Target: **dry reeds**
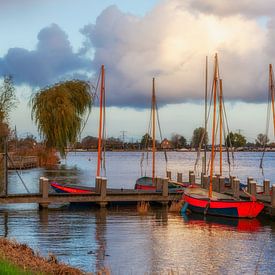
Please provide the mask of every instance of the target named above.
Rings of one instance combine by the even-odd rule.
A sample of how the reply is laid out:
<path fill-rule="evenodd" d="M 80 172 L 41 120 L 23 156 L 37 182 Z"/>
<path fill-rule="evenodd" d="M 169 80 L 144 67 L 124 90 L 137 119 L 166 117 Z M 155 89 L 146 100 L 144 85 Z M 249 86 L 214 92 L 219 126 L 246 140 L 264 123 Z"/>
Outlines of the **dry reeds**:
<path fill-rule="evenodd" d="M 58 263 L 58 262 L 55 256 L 50 254 L 48 258 L 41 257 L 38 253 L 36 253 L 30 248 L 25 244 L 18 244 L 17 242 L 8 240 L 4 238 L 0 238 L 0 258 L 13 264 L 21 268 L 25 271 L 32 273 L 47 274 L 64 274 L 76 275 L 85 274 L 84 272 L 76 268 L 74 268 L 62 263 Z M 108 275 L 108 273 L 105 274 Z"/>
<path fill-rule="evenodd" d="M 137 204 L 137 209 L 138 213 L 142 214 L 146 214 L 148 212 L 149 208 L 150 207 L 149 202 L 142 201 Z"/>
<path fill-rule="evenodd" d="M 185 202 L 182 200 L 178 201 L 172 201 L 172 202 L 169 208 L 169 212 L 180 212 L 183 204 Z"/>

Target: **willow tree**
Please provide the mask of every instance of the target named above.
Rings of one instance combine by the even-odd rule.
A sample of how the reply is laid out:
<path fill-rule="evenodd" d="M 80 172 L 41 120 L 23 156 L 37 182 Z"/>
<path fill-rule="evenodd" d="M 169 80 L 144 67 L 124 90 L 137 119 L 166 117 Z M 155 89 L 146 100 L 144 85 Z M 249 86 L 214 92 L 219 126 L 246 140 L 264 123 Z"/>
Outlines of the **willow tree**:
<path fill-rule="evenodd" d="M 93 98 L 91 93 L 89 84 L 85 81 L 76 80 L 72 80 L 53 85 L 40 90 L 31 98 L 32 112 L 32 118 L 38 127 L 38 131 L 44 140 L 47 148 L 54 148 L 58 150 L 63 158 L 65 155 L 65 148 L 71 143 L 75 143 L 83 125 L 85 116 L 91 109 Z"/>

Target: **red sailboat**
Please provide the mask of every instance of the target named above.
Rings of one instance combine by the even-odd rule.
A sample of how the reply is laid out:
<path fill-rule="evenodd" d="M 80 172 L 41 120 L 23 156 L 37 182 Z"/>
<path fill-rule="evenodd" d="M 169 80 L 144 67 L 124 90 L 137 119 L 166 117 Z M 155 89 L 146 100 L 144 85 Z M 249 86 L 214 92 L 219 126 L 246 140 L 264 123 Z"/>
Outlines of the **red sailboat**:
<path fill-rule="evenodd" d="M 105 118 L 105 114 L 104 110 L 105 106 L 105 74 L 104 65 L 102 65 L 101 68 L 101 74 L 100 79 L 101 77 L 100 94 L 100 110 L 99 119 L 98 140 L 98 146 L 97 167 L 97 171 L 96 176 L 99 177 L 100 175 L 101 166 L 102 154 L 102 149 L 103 129 L 103 125 Z M 56 192 L 61 193 L 70 193 L 75 194 L 94 193 L 95 191 L 95 187 L 91 187 L 75 185 L 71 184 L 62 184 L 55 182 L 51 182 L 51 186 Z"/>
<path fill-rule="evenodd" d="M 145 176 L 141 177 L 136 180 L 135 189 L 142 190 L 151 190 L 155 191 L 157 188 L 157 182 L 155 165 L 156 145 L 156 125 L 157 107 L 155 91 L 155 78 L 153 78 L 152 87 L 152 94 L 151 113 L 152 123 L 149 127 L 152 131 L 152 145 L 151 149 L 152 153 L 152 176 Z M 168 188 L 171 190 L 182 192 L 185 187 L 187 186 L 187 184 L 181 183 L 175 181 L 169 180 L 168 183 Z M 148 139 L 146 143 L 148 143 L 147 146 L 149 145 L 150 136 L 148 133 Z M 167 157 L 165 151 L 165 159 L 167 163 Z M 158 125 L 159 127 L 160 129 L 160 125 Z"/>
<path fill-rule="evenodd" d="M 213 215 L 230 217 L 239 218 L 251 218 L 255 217 L 262 211 L 264 207 L 263 203 L 256 201 L 256 198 L 251 197 L 251 201 L 236 199 L 226 195 L 218 193 L 212 191 L 214 165 L 215 147 L 216 121 L 217 88 L 219 80 L 219 87 L 220 95 L 219 93 L 220 109 L 219 111 L 220 115 L 220 174 L 222 174 L 222 152 L 221 148 L 222 138 L 222 88 L 221 81 L 219 79 L 218 62 L 218 58 L 216 53 L 215 58 L 214 74 L 213 83 L 213 116 L 212 139 L 211 157 L 210 168 L 210 175 L 209 190 L 204 189 L 199 187 L 195 187 L 191 186 L 185 189 L 183 197 L 184 203 L 181 211 L 184 213 L 187 208 L 193 212 L 202 213 L 205 215 Z"/>

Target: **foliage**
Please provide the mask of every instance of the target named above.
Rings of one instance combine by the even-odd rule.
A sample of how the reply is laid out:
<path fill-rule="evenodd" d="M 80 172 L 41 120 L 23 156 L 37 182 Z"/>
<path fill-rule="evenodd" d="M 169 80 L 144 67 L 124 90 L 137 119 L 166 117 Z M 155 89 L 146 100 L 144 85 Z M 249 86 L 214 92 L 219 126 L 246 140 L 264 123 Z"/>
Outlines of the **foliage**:
<path fill-rule="evenodd" d="M 208 134 L 203 127 L 198 127 L 200 128 L 197 128 L 193 131 L 192 142 L 191 141 L 192 147 L 197 148 L 201 145 L 201 146 L 205 144 L 205 141 L 207 145 L 208 143 Z"/>
<path fill-rule="evenodd" d="M 151 146 L 152 146 L 152 138 L 147 132 L 146 134 L 142 136 L 141 143 L 141 148 L 145 149 Z"/>
<path fill-rule="evenodd" d="M 181 135 L 177 134 L 173 134 L 171 138 L 171 141 L 174 148 L 179 149 L 180 149 L 187 146 L 187 141 L 185 137 Z"/>
<path fill-rule="evenodd" d="M 246 145 L 246 138 L 242 135 L 238 133 L 235 133 L 231 132 L 227 135 L 226 140 L 226 146 L 230 147 L 230 145 L 233 147 L 242 147 Z"/>
<path fill-rule="evenodd" d="M 34 273 L 29 272 L 31 271 L 26 271 L 22 268 L 20 268 L 16 266 L 15 265 L 8 262 L 0 259 L 0 274 L 11 274 L 18 275 L 29 274 L 29 275 Z"/>
<path fill-rule="evenodd" d="M 38 126 L 38 129 L 45 142 L 47 148 L 55 148 L 60 152 L 61 156 L 65 156 L 65 148 L 71 143 L 75 143 L 84 123 L 84 116 L 88 110 L 91 111 L 92 101 L 93 99 L 90 92 L 90 88 L 88 82 L 77 80 L 72 80 L 53 85 L 53 86 L 44 88 L 34 95 L 31 100 L 32 110 L 32 118 Z"/>
<path fill-rule="evenodd" d="M 4 78 L 4 82 L 2 86 L 0 86 L 0 123 L 3 123 L 4 121 L 8 121 L 10 111 L 16 106 L 17 101 L 15 93 L 15 89 L 13 84 L 12 77 L 10 76 L 5 76 Z"/>
<path fill-rule="evenodd" d="M 267 136 L 267 135 L 260 133 L 259 135 L 258 133 L 257 139 L 255 141 L 257 146 L 265 146 L 269 141 L 268 137 Z"/>

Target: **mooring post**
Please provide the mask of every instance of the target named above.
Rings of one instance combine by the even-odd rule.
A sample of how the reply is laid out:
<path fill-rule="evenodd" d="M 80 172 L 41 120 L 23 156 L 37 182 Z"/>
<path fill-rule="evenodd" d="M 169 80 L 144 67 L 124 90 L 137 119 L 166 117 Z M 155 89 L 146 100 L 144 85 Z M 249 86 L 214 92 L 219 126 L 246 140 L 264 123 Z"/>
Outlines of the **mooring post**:
<path fill-rule="evenodd" d="M 202 187 L 206 189 L 208 189 L 209 181 L 209 177 L 206 175 L 204 175 L 203 178 L 203 183 Z"/>
<path fill-rule="evenodd" d="M 213 191 L 217 192 L 217 176 L 213 176 L 212 179 L 212 185 Z"/>
<path fill-rule="evenodd" d="M 182 179 L 182 173 L 177 173 L 177 182 L 183 183 L 181 182 L 183 182 Z"/>
<path fill-rule="evenodd" d="M 220 193 L 224 193 L 225 189 L 225 177 L 221 176 L 219 178 L 219 191 Z"/>
<path fill-rule="evenodd" d="M 166 171 L 166 177 L 171 180 L 171 171 Z"/>
<path fill-rule="evenodd" d="M 162 191 L 162 179 L 160 178 L 156 178 L 156 190 L 158 191 Z"/>
<path fill-rule="evenodd" d="M 162 196 L 164 197 L 168 197 L 168 180 L 169 180 L 168 178 L 164 178 L 163 180 L 162 178 Z"/>
<path fill-rule="evenodd" d="M 189 183 L 191 183 L 191 174 L 195 173 L 191 170 L 189 170 Z"/>
<path fill-rule="evenodd" d="M 106 207 L 108 202 L 106 201 L 107 187 L 107 178 L 103 178 L 103 176 L 100 180 L 100 200 L 99 204 L 101 208 L 102 208 Z"/>
<path fill-rule="evenodd" d="M 240 192 L 240 180 L 238 178 L 234 178 L 233 181 L 233 195 L 235 198 L 239 198 Z"/>
<path fill-rule="evenodd" d="M 275 186 L 273 183 L 272 187 L 271 191 L 272 189 L 271 200 L 271 206 L 272 208 L 275 209 Z M 275 211 L 273 209 L 273 212 Z"/>
<path fill-rule="evenodd" d="M 95 191 L 96 193 L 100 193 L 101 191 L 101 184 L 102 178 L 100 177 L 96 177 L 95 187 Z"/>
<path fill-rule="evenodd" d="M 49 179 L 44 177 L 41 177 L 40 180 L 40 190 L 43 200 L 48 200 L 49 188 Z M 41 209 L 48 208 L 49 202 L 45 201 L 46 202 L 39 203 L 39 208 Z"/>
<path fill-rule="evenodd" d="M 257 185 L 256 181 L 253 180 L 249 182 L 249 188 L 250 192 L 249 192 L 252 196 L 256 196 L 256 183 Z"/>
<path fill-rule="evenodd" d="M 263 187 L 264 195 L 270 195 L 270 180 L 266 179 L 263 181 Z"/>
<path fill-rule="evenodd" d="M 196 184 L 195 183 L 195 174 L 194 173 L 190 173 L 189 176 L 189 183 L 192 185 Z"/>
<path fill-rule="evenodd" d="M 251 194 L 250 186 L 250 182 L 253 181 L 253 177 L 247 177 L 247 192 Z"/>

